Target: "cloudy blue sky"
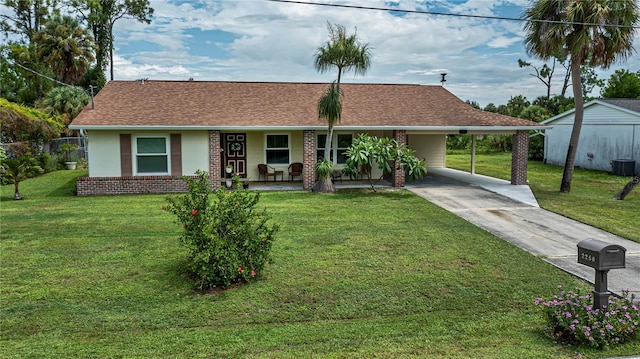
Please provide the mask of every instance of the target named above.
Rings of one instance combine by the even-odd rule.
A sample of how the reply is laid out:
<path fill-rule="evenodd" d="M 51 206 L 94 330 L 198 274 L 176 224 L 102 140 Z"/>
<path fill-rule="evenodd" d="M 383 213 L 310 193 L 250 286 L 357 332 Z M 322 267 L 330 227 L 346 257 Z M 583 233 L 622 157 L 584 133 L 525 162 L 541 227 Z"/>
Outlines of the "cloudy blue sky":
<path fill-rule="evenodd" d="M 474 100 L 484 107 L 487 103 L 504 104 L 513 96 L 522 94 L 531 100 L 546 93 L 544 85 L 530 74 L 531 70 L 518 68 L 517 59 L 527 59 L 540 66 L 542 62 L 530 58 L 524 51 L 522 22 L 480 19 L 342 8 L 252 0 L 240 1 L 186 0 L 150 0 L 155 11 L 153 21 L 148 25 L 129 20 L 120 20 L 115 26 L 115 80 L 149 79 L 241 81 L 331 82 L 337 73 L 318 74 L 313 67 L 314 50 L 328 38 L 327 22 L 344 25 L 350 31 L 357 30 L 359 38 L 373 47 L 373 59 L 370 71 L 363 77 L 345 76 L 344 82 L 440 84 L 440 73 L 447 72 L 445 87 L 463 100 Z M 342 1 L 316 0 L 316 2 L 490 16 L 519 17 L 529 4 L 529 0 L 456 0 L 412 1 L 346 0 Z M 636 54 L 626 61 L 598 74 L 606 80 L 616 67 L 636 71 L 640 70 L 640 57 Z M 559 68 L 553 92 L 560 93 L 562 72 Z M 635 40 L 635 49 L 640 49 L 640 34 Z"/>

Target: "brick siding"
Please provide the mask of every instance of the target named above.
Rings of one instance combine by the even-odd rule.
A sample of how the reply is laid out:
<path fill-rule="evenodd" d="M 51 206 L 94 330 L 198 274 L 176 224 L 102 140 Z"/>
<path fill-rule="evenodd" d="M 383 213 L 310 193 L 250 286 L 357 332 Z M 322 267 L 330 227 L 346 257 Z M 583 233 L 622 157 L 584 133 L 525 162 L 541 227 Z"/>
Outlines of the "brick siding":
<path fill-rule="evenodd" d="M 303 187 L 305 190 L 310 189 L 313 187 L 315 180 L 315 175 L 314 166 L 316 158 L 315 135 L 315 130 L 304 130 L 303 133 Z"/>
<path fill-rule="evenodd" d="M 221 175 L 221 135 L 219 130 L 209 130 L 209 178 L 213 188 L 211 189 L 216 189 L 218 185 L 222 182 Z"/>
<path fill-rule="evenodd" d="M 512 153 L 511 176 L 511 185 L 527 185 L 527 164 L 528 158 L 529 136 L 528 131 L 520 130 L 512 136 Z"/>
<path fill-rule="evenodd" d="M 188 188 L 182 177 L 170 176 L 131 176 L 127 177 L 78 177 L 76 190 L 78 196 L 101 195 L 133 194 L 148 193 L 166 193 L 187 192 Z"/>
<path fill-rule="evenodd" d="M 405 174 L 404 170 L 399 167 L 395 160 L 392 172 L 392 185 L 394 188 L 405 187 Z M 394 130 L 393 133 L 394 139 L 399 143 L 406 143 L 406 130 Z"/>

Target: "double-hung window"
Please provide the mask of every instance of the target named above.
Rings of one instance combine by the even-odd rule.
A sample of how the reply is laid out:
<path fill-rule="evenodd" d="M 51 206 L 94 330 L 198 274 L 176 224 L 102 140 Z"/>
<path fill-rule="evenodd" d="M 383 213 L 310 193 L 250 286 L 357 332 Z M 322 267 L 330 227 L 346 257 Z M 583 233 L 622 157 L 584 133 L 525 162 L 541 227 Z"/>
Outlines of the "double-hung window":
<path fill-rule="evenodd" d="M 159 174 L 170 174 L 169 161 L 169 148 L 168 137 L 162 136 L 150 137 L 135 137 L 134 144 L 136 167 L 136 174 L 140 175 Z"/>
<path fill-rule="evenodd" d="M 332 143 L 332 147 L 329 154 L 330 158 L 334 163 L 339 164 L 345 164 L 347 156 L 344 153 L 350 145 L 351 146 L 353 139 L 353 134 L 349 133 L 339 133 L 334 135 Z M 316 147 L 317 153 L 317 160 L 319 161 L 324 158 L 324 153 L 325 143 L 327 135 L 325 134 L 318 134 L 317 137 Z"/>
<path fill-rule="evenodd" d="M 266 134 L 266 148 L 265 155 L 267 164 L 273 164 L 277 165 L 284 164 L 288 165 L 290 160 L 290 153 L 289 134 Z"/>
<path fill-rule="evenodd" d="M 324 159 L 324 151 L 326 143 L 325 143 L 327 136 L 326 134 L 318 134 L 317 137 L 316 149 L 317 155 L 317 160 L 318 162 Z M 333 155 L 334 154 L 330 153 L 329 158 L 333 159 Z"/>
<path fill-rule="evenodd" d="M 347 149 L 347 148 L 351 146 L 353 139 L 353 134 L 337 134 L 335 141 L 336 145 L 336 164 L 345 164 L 347 157 L 344 153 Z"/>

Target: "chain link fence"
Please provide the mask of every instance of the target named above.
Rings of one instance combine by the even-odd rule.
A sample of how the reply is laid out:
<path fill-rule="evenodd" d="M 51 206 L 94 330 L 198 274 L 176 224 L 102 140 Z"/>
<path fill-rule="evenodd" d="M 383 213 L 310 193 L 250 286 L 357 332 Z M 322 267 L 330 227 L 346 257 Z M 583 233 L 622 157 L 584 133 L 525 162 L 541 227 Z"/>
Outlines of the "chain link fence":
<path fill-rule="evenodd" d="M 49 149 L 49 153 L 53 155 L 58 153 L 58 150 L 61 145 L 65 143 L 68 143 L 76 146 L 76 153 L 78 159 L 83 159 L 88 160 L 88 155 L 86 143 L 86 139 L 82 137 L 63 137 L 61 138 L 53 139 L 50 144 Z"/>

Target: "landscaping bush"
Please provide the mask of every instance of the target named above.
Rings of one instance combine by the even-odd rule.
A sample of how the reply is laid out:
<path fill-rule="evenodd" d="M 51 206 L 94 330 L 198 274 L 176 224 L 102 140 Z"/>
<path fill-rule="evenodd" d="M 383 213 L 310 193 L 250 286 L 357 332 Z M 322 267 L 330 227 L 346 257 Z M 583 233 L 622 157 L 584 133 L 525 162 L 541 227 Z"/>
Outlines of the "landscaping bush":
<path fill-rule="evenodd" d="M 625 342 L 636 337 L 640 319 L 640 301 L 636 300 L 635 295 L 629 295 L 628 291 L 623 291 L 623 298 L 610 298 L 607 306 L 601 310 L 593 309 L 592 292 L 583 296 L 579 290 L 565 292 L 561 286 L 557 286 L 561 290 L 559 295 L 554 295 L 552 300 L 546 301 L 542 298 L 537 298 L 534 304 L 544 306 L 546 318 L 550 326 L 545 331 L 551 338 L 572 344 L 580 344 L 597 348 L 601 348 Z"/>
<path fill-rule="evenodd" d="M 235 190 L 227 191 L 223 186 L 215 191 L 210 190 L 206 172 L 198 171 L 195 178 L 183 177 L 189 186 L 189 193 L 182 196 L 169 197 L 166 210 L 176 215 L 178 223 L 183 224 L 184 230 L 181 239 L 188 249 L 188 270 L 193 277 L 196 285 L 201 289 L 209 289 L 220 286 L 225 287 L 235 283 L 252 280 L 260 274 L 270 259 L 269 254 L 278 226 L 267 224 L 270 218 L 266 212 L 266 205 L 263 209 L 257 207 L 260 197 L 259 193 L 241 189 L 241 185 Z"/>
<path fill-rule="evenodd" d="M 530 142 L 529 143 L 529 151 L 528 158 L 531 160 L 542 161 L 544 158 L 544 136 L 540 135 L 536 135 L 529 138 Z"/>

